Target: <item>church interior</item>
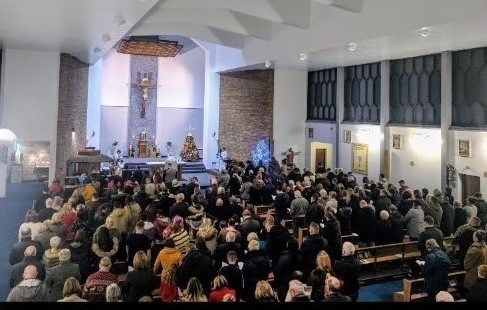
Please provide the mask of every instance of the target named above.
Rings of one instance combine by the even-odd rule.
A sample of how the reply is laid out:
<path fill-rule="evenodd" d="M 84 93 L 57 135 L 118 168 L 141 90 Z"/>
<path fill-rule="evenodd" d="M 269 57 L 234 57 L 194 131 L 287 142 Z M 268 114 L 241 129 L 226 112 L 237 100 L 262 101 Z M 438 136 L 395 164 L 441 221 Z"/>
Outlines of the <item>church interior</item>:
<path fill-rule="evenodd" d="M 285 163 L 289 149 L 293 150 L 293 165 L 315 172 L 319 166 L 350 172 L 361 186 L 364 178 L 379 180 L 381 173 L 392 185 L 404 180 L 411 188 L 452 189 L 452 195 L 462 202 L 475 192 L 487 193 L 487 136 L 487 4 L 485 0 L 245 0 L 139 0 L 69 1 L 0 0 L 0 211 L 4 208 L 10 184 L 60 180 L 65 186 L 96 169 L 109 170 L 120 163 L 124 170 L 153 169 L 169 161 L 177 163 L 178 176 L 221 172 L 229 160 L 269 163 L 271 158 Z"/>

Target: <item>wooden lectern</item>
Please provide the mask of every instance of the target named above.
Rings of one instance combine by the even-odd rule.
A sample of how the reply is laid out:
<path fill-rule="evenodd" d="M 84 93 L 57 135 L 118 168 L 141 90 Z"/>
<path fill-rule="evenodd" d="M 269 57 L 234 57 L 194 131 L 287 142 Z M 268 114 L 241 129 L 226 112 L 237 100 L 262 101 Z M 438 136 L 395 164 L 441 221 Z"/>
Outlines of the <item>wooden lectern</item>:
<path fill-rule="evenodd" d="M 145 157 L 149 156 L 149 150 L 147 140 L 146 133 L 145 131 L 140 134 L 138 144 L 138 157 Z"/>

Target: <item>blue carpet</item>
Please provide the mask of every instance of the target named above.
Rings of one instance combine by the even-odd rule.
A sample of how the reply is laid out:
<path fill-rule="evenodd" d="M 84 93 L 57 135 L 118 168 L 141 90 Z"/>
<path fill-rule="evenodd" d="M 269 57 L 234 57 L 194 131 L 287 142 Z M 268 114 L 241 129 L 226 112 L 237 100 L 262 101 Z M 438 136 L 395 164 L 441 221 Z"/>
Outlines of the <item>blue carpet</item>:
<path fill-rule="evenodd" d="M 32 207 L 32 202 L 42 191 L 43 182 L 39 183 L 29 183 L 7 184 L 7 190 L 5 198 L 0 199 L 0 227 L 1 231 L 0 236 L 0 244 L 6 249 L 0 252 L 0 273 L 2 276 L 0 280 L 0 301 L 5 301 L 10 290 L 8 282 L 10 275 L 10 271 L 9 256 L 12 245 L 18 241 L 18 232 L 20 225 L 24 220 L 26 211 Z"/>
<path fill-rule="evenodd" d="M 393 302 L 393 292 L 400 291 L 402 290 L 402 280 L 395 280 L 392 281 L 361 286 L 360 288 L 358 300 L 360 302 Z"/>

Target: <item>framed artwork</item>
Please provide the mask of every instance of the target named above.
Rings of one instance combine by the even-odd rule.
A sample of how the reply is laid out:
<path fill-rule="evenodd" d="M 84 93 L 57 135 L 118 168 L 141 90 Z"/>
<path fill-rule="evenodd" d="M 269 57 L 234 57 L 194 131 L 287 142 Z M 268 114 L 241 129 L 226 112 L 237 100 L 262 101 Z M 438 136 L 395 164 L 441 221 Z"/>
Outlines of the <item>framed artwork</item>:
<path fill-rule="evenodd" d="M 462 157 L 470 157 L 471 155 L 471 148 L 470 141 L 468 140 L 459 140 L 458 143 L 458 155 Z"/>
<path fill-rule="evenodd" d="M 351 131 L 347 130 L 344 130 L 344 138 L 343 138 L 345 143 L 351 143 Z"/>
<path fill-rule="evenodd" d="M 398 134 L 393 134 L 392 137 L 392 144 L 393 148 L 397 149 L 401 149 L 402 145 L 401 144 L 402 140 L 401 142 L 401 136 Z"/>
<path fill-rule="evenodd" d="M 363 144 L 353 143 L 352 146 L 352 172 L 355 172 L 361 174 L 368 174 L 368 146 L 367 144 Z"/>

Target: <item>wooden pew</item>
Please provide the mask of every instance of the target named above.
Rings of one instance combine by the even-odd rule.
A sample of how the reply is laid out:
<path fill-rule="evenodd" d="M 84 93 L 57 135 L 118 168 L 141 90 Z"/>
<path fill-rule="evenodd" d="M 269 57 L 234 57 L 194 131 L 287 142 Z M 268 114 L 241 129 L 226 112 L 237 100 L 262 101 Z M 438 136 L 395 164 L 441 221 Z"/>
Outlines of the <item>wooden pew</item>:
<path fill-rule="evenodd" d="M 421 290 L 424 288 L 424 278 L 417 278 L 413 279 L 405 278 L 403 280 L 403 291 L 397 292 L 394 293 L 394 301 L 400 302 L 423 301 L 427 298 L 427 294 Z M 449 280 L 450 284 L 448 290 L 452 295 L 457 296 L 456 300 L 461 300 L 464 298 L 458 295 L 458 286 L 462 285 L 465 275 L 465 270 L 460 270 L 458 271 L 451 271 L 448 275 Z"/>

